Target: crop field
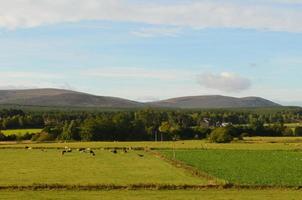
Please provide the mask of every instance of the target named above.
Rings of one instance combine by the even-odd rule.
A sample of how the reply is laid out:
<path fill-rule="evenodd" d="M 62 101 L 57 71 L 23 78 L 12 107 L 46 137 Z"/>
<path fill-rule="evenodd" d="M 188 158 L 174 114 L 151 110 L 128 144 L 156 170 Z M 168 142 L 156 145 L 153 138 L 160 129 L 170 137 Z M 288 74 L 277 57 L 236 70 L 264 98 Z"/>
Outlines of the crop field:
<path fill-rule="evenodd" d="M 179 150 L 175 152 L 176 159 L 218 178 L 237 185 L 246 185 L 269 186 L 302 186 L 302 152 L 290 151 L 275 151 L 259 150 L 255 151 L 243 150 L 185 150 L 183 151 Z M 163 154 L 171 158 L 173 157 L 173 151 L 163 151 Z"/>
<path fill-rule="evenodd" d="M 1 130 L 1 132 L 5 135 L 23 135 L 27 133 L 32 134 L 38 133 L 41 132 L 42 129 L 15 129 L 11 130 Z"/>

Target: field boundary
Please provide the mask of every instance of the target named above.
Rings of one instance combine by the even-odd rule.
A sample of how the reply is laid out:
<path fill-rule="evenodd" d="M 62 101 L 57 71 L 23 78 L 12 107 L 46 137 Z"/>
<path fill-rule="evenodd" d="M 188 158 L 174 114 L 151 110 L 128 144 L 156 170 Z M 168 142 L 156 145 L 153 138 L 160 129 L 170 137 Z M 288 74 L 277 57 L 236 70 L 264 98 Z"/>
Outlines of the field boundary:
<path fill-rule="evenodd" d="M 231 189 L 289 189 L 302 190 L 302 185 L 296 186 L 289 186 L 283 185 L 285 186 L 271 185 L 251 185 L 237 184 L 229 182 L 223 179 L 220 179 L 205 172 L 185 163 L 181 161 L 170 158 L 160 153 L 160 152 L 153 151 L 149 153 L 153 154 L 164 161 L 167 162 L 175 167 L 183 169 L 191 174 L 191 175 L 202 178 L 206 178 L 209 182 L 210 185 L 214 185 L 218 187 L 218 188 Z"/>
<path fill-rule="evenodd" d="M 196 190 L 217 189 L 222 190 L 235 189 L 239 189 L 264 190 L 273 189 L 294 190 L 302 190 L 302 186 L 298 187 L 292 187 L 262 186 L 258 186 L 236 185 L 231 184 L 219 185 L 210 185 L 212 184 L 204 185 L 178 185 L 156 184 L 142 184 L 120 185 L 101 184 L 89 185 L 77 185 L 55 184 L 35 184 L 31 185 L 23 185 L 25 186 L 18 185 L 0 186 L 0 191 L 59 191 L 101 191 L 124 190 L 152 190 L 156 191 L 173 190 Z"/>
<path fill-rule="evenodd" d="M 150 153 L 164 161 L 179 169 L 183 169 L 188 172 L 192 175 L 196 177 L 203 178 L 207 179 L 211 185 L 223 185 L 225 186 L 231 184 L 226 181 L 221 179 L 219 179 L 207 173 L 197 169 L 196 168 L 178 160 L 172 159 L 169 158 L 156 151 L 150 151 Z"/>

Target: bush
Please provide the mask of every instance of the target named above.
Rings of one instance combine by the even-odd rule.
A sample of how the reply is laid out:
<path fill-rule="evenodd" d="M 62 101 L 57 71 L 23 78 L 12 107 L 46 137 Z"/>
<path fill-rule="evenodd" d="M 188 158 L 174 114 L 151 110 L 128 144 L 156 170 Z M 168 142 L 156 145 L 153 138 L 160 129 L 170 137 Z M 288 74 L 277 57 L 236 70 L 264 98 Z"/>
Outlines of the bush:
<path fill-rule="evenodd" d="M 246 132 L 244 132 L 239 136 L 243 138 L 246 137 L 250 137 L 250 134 Z"/>
<path fill-rule="evenodd" d="M 294 133 L 292 129 L 290 128 L 285 128 L 283 132 L 282 133 L 283 136 L 294 136 Z"/>
<path fill-rule="evenodd" d="M 196 126 L 198 127 L 193 127 L 192 129 L 194 134 L 194 138 L 197 139 L 203 139 L 207 137 L 209 137 L 207 136 L 211 133 L 211 129 L 204 127 Z"/>
<path fill-rule="evenodd" d="M 50 134 L 45 132 L 41 132 L 41 133 L 36 134 L 32 137 L 32 141 L 36 141 L 40 142 L 47 141 L 51 141 L 55 140 L 54 136 Z"/>
<path fill-rule="evenodd" d="M 302 127 L 296 127 L 295 130 L 295 134 L 293 135 L 298 136 L 302 136 Z"/>
<path fill-rule="evenodd" d="M 1 132 L 0 133 L 0 141 L 5 141 L 6 140 L 6 136 Z"/>
<path fill-rule="evenodd" d="M 216 143 L 230 143 L 233 139 L 232 133 L 232 129 L 229 127 L 220 127 L 222 128 L 217 128 L 212 131 L 209 138 L 210 141 Z"/>

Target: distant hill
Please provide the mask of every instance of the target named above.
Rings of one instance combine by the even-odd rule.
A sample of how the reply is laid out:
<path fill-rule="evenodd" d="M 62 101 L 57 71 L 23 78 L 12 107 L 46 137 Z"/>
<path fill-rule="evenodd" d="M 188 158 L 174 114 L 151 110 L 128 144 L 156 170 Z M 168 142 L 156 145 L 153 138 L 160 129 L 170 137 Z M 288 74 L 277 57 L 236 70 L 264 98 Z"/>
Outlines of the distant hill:
<path fill-rule="evenodd" d="M 262 107 L 271 107 L 282 106 L 278 104 L 268 100 L 258 97 L 252 97 L 238 98 L 225 96 L 215 95 L 210 95 L 208 96 L 192 96 L 175 98 L 149 103 L 150 106 L 166 107 L 185 108 L 239 108 Z"/>
<path fill-rule="evenodd" d="M 120 98 L 103 96 L 98 96 L 80 92 L 58 89 L 30 89 L 28 90 L 0 90 L 0 105 L 10 105 L 33 106 L 45 106 L 50 107 L 54 106 L 61 107 L 89 107 L 112 108 L 129 108 L 152 107 L 181 108 L 227 108 L 272 107 L 280 106 L 280 105 L 268 100 L 262 98 L 256 97 L 237 98 L 217 95 L 215 96 L 198 96 L 182 97 L 147 103 L 143 103 Z"/>
<path fill-rule="evenodd" d="M 77 107 L 93 107 L 116 108 L 125 108 L 140 107 L 144 104 L 137 102 L 128 100 L 114 97 L 98 96 L 88 94 L 84 93 L 67 90 L 55 89 L 32 89 L 28 90 L 0 90 L 0 104 L 14 104 L 18 105 L 41 106 L 54 106 Z"/>

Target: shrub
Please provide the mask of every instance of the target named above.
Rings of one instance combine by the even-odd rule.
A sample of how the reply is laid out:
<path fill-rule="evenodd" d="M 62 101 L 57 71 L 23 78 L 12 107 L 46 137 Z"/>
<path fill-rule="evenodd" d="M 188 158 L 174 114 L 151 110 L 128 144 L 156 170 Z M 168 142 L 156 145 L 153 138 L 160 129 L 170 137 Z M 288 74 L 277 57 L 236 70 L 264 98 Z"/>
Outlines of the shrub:
<path fill-rule="evenodd" d="M 282 133 L 283 136 L 294 136 L 294 132 L 293 131 L 291 128 L 285 128 Z"/>
<path fill-rule="evenodd" d="M 302 136 L 302 127 L 296 127 L 295 130 L 295 134 L 293 135 L 298 136 Z"/>
<path fill-rule="evenodd" d="M 54 136 L 50 134 L 45 132 L 41 132 L 41 133 L 36 134 L 32 137 L 32 141 L 36 141 L 40 142 L 47 141 L 51 141 L 55 140 Z"/>
<path fill-rule="evenodd" d="M 211 132 L 211 129 L 204 127 L 196 126 L 198 127 L 193 127 L 192 129 L 194 134 L 194 138 L 197 139 L 203 139 L 207 137 Z"/>
<path fill-rule="evenodd" d="M 219 127 L 221 128 L 217 128 L 212 131 L 209 137 L 209 139 L 211 142 L 218 143 L 230 143 L 233 139 L 232 133 L 232 129 L 229 127 Z"/>
<path fill-rule="evenodd" d="M 6 136 L 1 132 L 0 133 L 0 141 L 5 141 L 6 140 Z"/>
<path fill-rule="evenodd" d="M 244 132 L 239 136 L 243 138 L 246 137 L 250 137 L 250 134 L 246 132 Z"/>

